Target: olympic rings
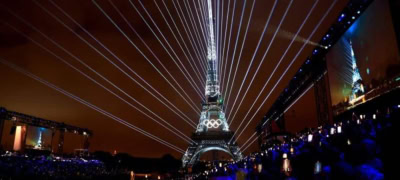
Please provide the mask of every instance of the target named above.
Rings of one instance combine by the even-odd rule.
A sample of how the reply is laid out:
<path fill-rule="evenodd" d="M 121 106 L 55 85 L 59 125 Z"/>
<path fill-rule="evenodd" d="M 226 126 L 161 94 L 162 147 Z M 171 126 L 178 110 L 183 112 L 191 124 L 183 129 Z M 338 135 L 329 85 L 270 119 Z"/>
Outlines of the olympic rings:
<path fill-rule="evenodd" d="M 215 120 L 216 119 L 210 119 L 212 120 L 207 120 L 203 121 L 203 124 L 208 128 L 218 128 L 222 123 L 223 122 L 219 119 Z"/>

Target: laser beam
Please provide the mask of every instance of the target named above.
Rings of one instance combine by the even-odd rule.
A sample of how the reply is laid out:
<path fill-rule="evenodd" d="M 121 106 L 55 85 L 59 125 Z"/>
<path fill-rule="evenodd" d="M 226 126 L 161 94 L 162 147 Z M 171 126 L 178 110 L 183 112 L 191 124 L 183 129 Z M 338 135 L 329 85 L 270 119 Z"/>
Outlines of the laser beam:
<path fill-rule="evenodd" d="M 236 137 L 239 138 L 241 134 L 242 134 L 249 124 L 254 118 L 255 116 L 259 111 L 274 90 L 286 73 L 297 58 L 307 44 L 308 43 L 303 43 L 303 45 L 295 56 L 282 74 L 269 93 L 263 101 L 252 117 L 250 119 L 246 125 L 245 128 L 243 128 L 239 135 Z M 335 4 L 336 4 L 337 0 L 335 0 L 328 9 L 310 34 L 307 39 L 311 39 L 311 38 L 314 34 L 322 22 L 331 10 Z M 250 113 L 247 113 L 244 119 L 246 119 L 249 114 Z M 263 91 L 267 84 L 267 82 L 262 89 L 262 91 Z M 254 105 L 255 103 L 253 103 L 252 107 L 250 108 L 251 110 Z M 255 102 L 258 100 L 256 99 L 254 102 Z M 248 112 L 250 112 L 249 110 Z"/>
<path fill-rule="evenodd" d="M 44 46 L 35 40 L 31 38 L 17 29 L 13 26 L 5 22 L 4 24 L 5 24 L 38 46 L 47 52 L 52 55 L 65 64 L 90 80 L 101 87 L 132 107 L 157 123 L 184 140 L 190 144 L 192 140 L 187 136 L 177 129 L 172 125 L 159 116 L 142 104 L 128 94 L 113 83 L 96 71 L 86 64 L 81 60 L 61 46 L 59 44 L 55 43 L 56 47 L 57 46 L 76 60 L 104 80 L 118 90 L 135 102 L 162 121 L 175 130 L 174 131 L 164 125 L 146 113 L 130 103 L 97 81 L 92 78 L 88 75 L 77 68 Z M 180 135 L 175 132 L 176 131 L 182 134 Z"/>
<path fill-rule="evenodd" d="M 131 0 L 129 0 L 129 1 L 131 5 L 139 15 L 141 18 L 145 23 L 152 33 L 163 47 L 164 49 L 179 69 L 184 76 L 188 81 L 190 85 L 194 88 L 196 92 L 200 97 L 204 99 L 205 98 L 204 94 L 201 93 L 201 91 L 198 86 L 195 85 L 196 83 L 190 74 L 182 63 L 182 62 L 179 57 L 173 49 L 172 47 L 158 26 L 150 16 L 145 7 L 144 9 L 146 13 L 150 18 L 156 28 L 176 58 L 176 59 L 173 57 L 158 36 L 151 27 L 144 17 Z M 104 10 L 97 4 L 96 0 L 92 0 L 92 2 L 104 13 L 102 14 L 106 14 Z M 180 67 L 176 61 L 177 59 L 179 63 L 182 67 L 183 68 Z"/>
<path fill-rule="evenodd" d="M 251 20 L 253 13 L 254 7 L 256 0 L 254 0 L 252 4 L 252 5 L 249 18 L 248 21 L 243 39 L 243 40 L 239 54 L 238 61 L 237 65 L 236 66 L 232 82 L 230 88 L 228 86 L 229 91 L 228 95 L 226 99 L 227 100 L 226 102 L 227 106 L 229 103 L 230 97 L 233 87 L 235 81 L 238 68 L 240 64 L 241 57 L 244 45 L 246 41 L 247 37 L 248 30 Z M 237 42 L 238 41 L 239 33 L 236 40 L 234 55 L 235 55 Z M 228 111 L 227 108 L 226 111 Z M 242 15 L 243 17 L 243 14 Z M 233 57 L 234 59 L 234 56 Z M 233 59 L 232 60 L 233 62 Z"/>
<path fill-rule="evenodd" d="M 227 91 L 224 92 L 224 98 L 222 99 L 226 99 L 228 105 L 229 97 L 226 97 L 226 93 L 229 92 L 230 92 L 229 89 L 230 75 L 231 77 L 232 67 L 233 67 L 235 58 L 236 52 L 238 41 L 242 27 L 243 18 L 245 10 L 247 4 L 247 0 L 244 0 L 244 5 L 243 5 L 241 14 L 239 24 L 238 30 L 237 34 L 233 51 L 232 59 L 230 65 L 227 81 L 226 86 Z M 229 51 L 229 47 L 231 46 L 228 46 L 228 53 Z M 232 27 L 233 22 L 231 25 L 231 29 Z M 237 66 L 239 65 L 238 63 Z M 225 111 L 227 111 L 226 109 Z M 232 32 L 232 29 L 231 30 Z M 229 41 L 230 43 L 230 40 Z"/>
<path fill-rule="evenodd" d="M 124 120 L 119 118 L 108 112 L 82 99 L 52 84 L 25 70 L 1 58 L 0 57 L 0 62 L 14 70 L 23 74 L 47 86 L 52 89 L 57 91 L 69 97 L 94 110 L 130 128 L 156 141 L 184 155 L 184 151 L 180 148 L 146 131 L 131 124 Z"/>

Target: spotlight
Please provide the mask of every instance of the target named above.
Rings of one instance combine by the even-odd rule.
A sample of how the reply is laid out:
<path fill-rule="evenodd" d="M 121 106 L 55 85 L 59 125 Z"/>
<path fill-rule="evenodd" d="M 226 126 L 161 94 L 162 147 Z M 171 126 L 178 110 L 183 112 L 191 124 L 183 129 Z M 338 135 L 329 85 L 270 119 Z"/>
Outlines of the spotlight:
<path fill-rule="evenodd" d="M 310 134 L 308 136 L 308 142 L 311 142 L 313 138 L 313 136 L 314 135 Z"/>
<path fill-rule="evenodd" d="M 331 128 L 330 133 L 332 136 L 335 132 L 335 128 Z"/>
<path fill-rule="evenodd" d="M 321 162 L 319 161 L 317 161 L 314 168 L 314 174 L 319 174 L 321 171 Z"/>
<path fill-rule="evenodd" d="M 353 21 L 355 18 L 355 16 L 352 16 Z"/>
<path fill-rule="evenodd" d="M 360 14 L 361 13 L 359 9 L 357 12 L 357 14 Z"/>
<path fill-rule="evenodd" d="M 340 23 L 342 21 L 345 16 L 345 14 L 341 14 L 341 15 L 338 20 Z"/>
<path fill-rule="evenodd" d="M 324 46 L 325 50 L 326 49 L 330 48 L 328 46 Z"/>
<path fill-rule="evenodd" d="M 258 164 L 257 167 L 258 174 L 259 173 L 263 172 L 262 171 L 262 164 Z"/>

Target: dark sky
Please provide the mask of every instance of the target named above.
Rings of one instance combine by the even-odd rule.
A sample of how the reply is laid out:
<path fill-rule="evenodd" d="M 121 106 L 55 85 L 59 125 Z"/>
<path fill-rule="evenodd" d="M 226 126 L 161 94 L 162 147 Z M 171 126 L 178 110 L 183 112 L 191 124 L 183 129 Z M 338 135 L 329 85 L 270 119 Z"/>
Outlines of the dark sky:
<path fill-rule="evenodd" d="M 7 22 L 29 36 L 106 86 L 117 93 L 115 89 L 50 42 L 6 11 L 7 8 L 15 12 L 24 19 L 32 24 L 133 97 L 188 136 L 195 130 L 131 80 L 63 26 L 50 16 L 32 1 L 14 0 L 1 0 L 0 20 L 0 57 L 19 66 L 32 73 L 119 117 L 183 149 L 188 146 L 185 142 L 81 75 L 3 23 Z M 171 153 L 177 157 L 182 157 L 179 153 L 144 136 L 63 95 L 5 66 L 0 63 L 0 76 L 2 80 L 0 88 L 0 105 L 15 111 L 91 129 L 95 132 L 91 142 L 91 150 L 99 150 L 127 152 L 135 156 L 158 157 L 166 153 Z M 115 27 L 91 1 L 58 1 L 53 1 L 113 52 L 133 70 L 195 122 L 200 118 Z M 313 0 L 295 0 L 290 8 L 278 34 L 273 43 L 230 129 L 235 131 L 242 120 L 248 122 L 250 117 L 243 119 L 248 110 L 253 114 L 257 108 L 249 109 L 277 63 L 291 41 L 290 34 L 295 34 L 315 1 Z M 124 15 L 168 70 L 200 109 L 201 98 L 188 82 L 138 14 L 128 1 L 117 1 L 112 1 Z M 255 49 L 274 1 L 256 0 L 255 6 L 242 56 L 232 90 L 232 95 L 227 108 L 229 113 Z M 313 45 L 307 45 L 298 57 L 293 65 L 269 98 L 267 102 L 256 115 L 245 132 L 238 140 L 240 146 L 253 132 L 256 125 L 314 47 Z M 144 5 L 190 74 L 196 82 L 196 86 L 203 92 L 201 84 L 161 15 L 153 1 L 141 1 Z M 290 1 L 286 0 L 279 0 L 272 16 L 269 28 L 262 42 L 244 87 L 247 87 Z M 248 0 L 239 37 L 237 52 L 233 62 L 232 59 L 234 44 L 239 26 L 241 10 L 245 1 L 238 0 L 233 23 L 228 63 L 233 65 L 233 71 L 237 64 L 237 59 L 253 0 Z M 99 4 L 154 64 L 165 75 L 167 73 L 118 14 L 107 0 L 98 0 Z M 38 2 L 58 17 L 77 33 L 92 44 L 113 61 L 118 62 L 82 30 L 53 6 L 48 0 L 38 0 Z M 255 106 L 259 106 L 303 44 L 301 41 L 295 41 Z M 307 38 L 334 0 L 320 0 L 300 33 L 301 37 Z M 319 41 L 346 4 L 348 0 L 339 0 L 317 30 L 311 40 Z M 173 28 L 175 35 L 179 30 L 189 47 L 189 52 L 195 57 L 195 47 L 191 46 L 171 0 L 164 0 L 179 29 Z M 137 0 L 133 2 L 158 35 L 161 37 Z M 182 8 L 187 19 L 189 10 L 195 10 L 193 1 L 188 1 L 190 8 Z M 195 58 L 189 60 L 199 66 L 204 59 Z M 156 1 L 166 16 L 166 9 L 162 2 Z M 134 78 L 139 79 L 119 63 L 116 63 Z M 229 8 L 224 0 L 224 12 L 233 8 L 233 2 Z M 184 7 L 183 0 L 176 0 L 180 5 Z M 229 33 L 230 26 L 221 29 Z M 257 146 L 253 145 L 250 149 L 255 150 Z M 191 32 L 195 33 L 190 24 Z M 239 95 L 244 93 L 244 88 Z M 124 96 L 130 102 L 135 103 Z"/>

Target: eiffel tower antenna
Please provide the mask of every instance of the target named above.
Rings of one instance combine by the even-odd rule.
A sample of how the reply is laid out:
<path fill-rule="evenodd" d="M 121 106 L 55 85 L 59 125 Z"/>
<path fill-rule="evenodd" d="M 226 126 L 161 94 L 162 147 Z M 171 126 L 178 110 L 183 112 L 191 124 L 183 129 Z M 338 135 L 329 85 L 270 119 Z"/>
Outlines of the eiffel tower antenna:
<path fill-rule="evenodd" d="M 192 139 L 195 143 L 191 144 L 186 151 L 182 159 L 182 163 L 183 167 L 191 166 L 197 162 L 202 154 L 208 151 L 215 150 L 223 151 L 231 155 L 234 160 L 237 161 L 241 159 L 242 155 L 238 146 L 234 143 L 229 143 L 230 139 L 233 138 L 234 133 L 230 130 L 223 111 L 223 101 L 221 96 L 217 72 L 217 61 L 214 31 L 214 20 L 212 12 L 212 7 L 211 0 L 207 0 L 208 12 L 208 25 L 209 37 L 207 40 L 207 74 L 205 92 L 206 99 L 204 104 L 202 104 L 202 111 L 200 117 L 199 124 L 197 125 L 196 132 L 192 135 Z"/>

